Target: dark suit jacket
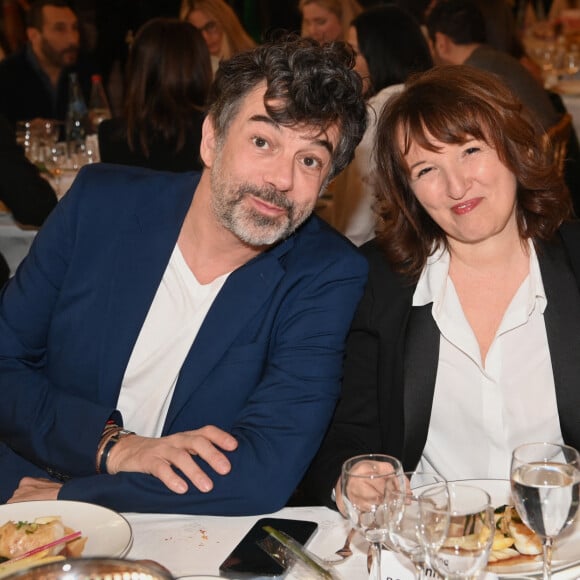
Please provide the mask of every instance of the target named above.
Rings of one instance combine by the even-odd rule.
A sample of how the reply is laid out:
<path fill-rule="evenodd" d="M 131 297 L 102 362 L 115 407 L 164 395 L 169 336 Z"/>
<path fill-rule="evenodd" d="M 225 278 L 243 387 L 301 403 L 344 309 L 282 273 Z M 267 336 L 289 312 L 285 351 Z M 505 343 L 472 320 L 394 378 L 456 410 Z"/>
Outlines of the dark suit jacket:
<path fill-rule="evenodd" d="M 100 158 L 103 162 L 144 167 L 156 170 L 179 172 L 198 170 L 199 172 L 203 167 L 200 156 L 201 131 L 204 115 L 200 112 L 193 112 L 195 127 L 188 136 L 183 148 L 176 152 L 174 146 L 159 138 L 154 140 L 150 145 L 149 157 L 145 156 L 137 140 L 135 144 L 135 150 L 130 150 L 126 135 L 126 127 L 123 119 L 118 118 L 104 121 L 99 125 L 98 133 Z"/>
<path fill-rule="evenodd" d="M 440 334 L 431 314 L 432 303 L 422 307 L 412 307 L 412 298 L 415 288 L 391 270 L 381 250 L 374 240 L 362 247 L 370 263 L 369 281 L 349 333 L 341 399 L 324 442 L 301 487 L 301 502 L 330 504 L 330 492 L 339 476 L 342 463 L 347 457 L 365 453 L 387 453 L 400 458 L 408 471 L 414 469 L 421 457 L 427 437 L 437 370 Z M 554 375 L 560 424 L 564 440 L 576 448 L 580 447 L 580 330 L 580 223 L 575 222 L 562 227 L 557 241 L 539 244 L 538 256 L 548 304 L 544 315 Z"/>
<path fill-rule="evenodd" d="M 103 427 L 115 408 L 127 362 L 167 265 L 198 182 L 198 174 L 171 174 L 103 164 L 86 165 L 36 237 L 30 253 L 0 296 L 0 442 L 0 501 L 6 501 L 23 475 L 67 477 L 58 499 L 90 501 L 121 511 L 239 515 L 270 512 L 283 507 L 318 448 L 338 398 L 345 338 L 366 279 L 367 265 L 354 246 L 316 217 L 311 218 L 293 235 L 231 273 L 211 307 L 182 366 L 162 434 L 166 435 L 213 424 L 233 433 L 240 445 L 229 455 L 233 468 L 228 476 L 211 475 L 216 487 L 207 495 L 193 488 L 184 495 L 173 494 L 153 476 L 136 473 L 95 475 L 95 454 Z"/>
<path fill-rule="evenodd" d="M 64 70 L 58 84 L 56 98 L 54 100 L 42 74 L 31 64 L 30 55 L 26 53 L 31 49 L 27 48 L 19 52 L 9 56 L 0 62 L 0 112 L 13 124 L 20 120 L 30 120 L 35 118 L 56 119 L 64 122 L 66 116 L 68 101 L 68 73 L 73 71 L 77 73 L 86 102 L 89 96 L 92 66 L 84 57 L 80 57 L 77 65 Z"/>

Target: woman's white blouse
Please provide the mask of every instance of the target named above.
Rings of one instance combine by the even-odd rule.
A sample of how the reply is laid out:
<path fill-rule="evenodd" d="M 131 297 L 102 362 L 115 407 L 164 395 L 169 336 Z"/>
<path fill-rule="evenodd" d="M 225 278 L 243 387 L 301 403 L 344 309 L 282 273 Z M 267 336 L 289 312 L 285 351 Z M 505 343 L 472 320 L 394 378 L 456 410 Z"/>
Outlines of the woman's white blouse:
<path fill-rule="evenodd" d="M 435 470 L 449 480 L 472 478 L 509 478 L 510 461 L 512 449 L 525 442 L 540 441 L 563 442 L 558 416 L 553 375 L 543 313 L 547 303 L 537 256 L 530 242 L 530 271 L 510 303 L 483 364 L 476 338 L 465 316 L 453 284 L 448 275 L 450 257 L 447 250 L 440 250 L 428 260 L 413 296 L 413 306 L 420 306 L 433 302 L 432 314 L 441 334 L 439 358 L 434 397 L 426 445 L 419 466 L 420 470 Z"/>

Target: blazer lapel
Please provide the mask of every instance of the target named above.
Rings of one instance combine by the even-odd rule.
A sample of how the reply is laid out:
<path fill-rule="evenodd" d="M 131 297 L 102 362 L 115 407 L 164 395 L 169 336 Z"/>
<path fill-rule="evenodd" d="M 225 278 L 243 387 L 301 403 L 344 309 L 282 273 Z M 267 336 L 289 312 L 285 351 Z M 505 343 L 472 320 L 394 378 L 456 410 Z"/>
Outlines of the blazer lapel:
<path fill-rule="evenodd" d="M 291 237 L 278 247 L 269 252 L 262 254 L 230 274 L 226 282 L 213 303 L 183 364 L 169 409 L 163 432 L 169 431 L 173 420 L 194 392 L 217 364 L 242 330 L 257 314 L 258 310 L 267 304 L 274 289 L 284 274 L 284 270 L 279 261 L 279 255 L 292 247 L 293 241 Z"/>
<path fill-rule="evenodd" d="M 414 469 L 421 456 L 427 436 L 432 405 L 438 363 L 440 334 L 437 326 L 431 314 L 432 303 L 419 307 L 412 307 L 408 323 L 404 359 L 404 432 L 403 463 L 410 469 Z"/>
<path fill-rule="evenodd" d="M 541 244 L 538 255 L 542 278 L 547 298 L 547 305 L 544 315 L 556 390 L 557 403 L 561 427 L 564 438 L 569 441 L 570 434 L 578 432 L 578 410 L 577 406 L 580 371 L 580 293 L 577 280 L 571 269 L 562 244 Z"/>
<path fill-rule="evenodd" d="M 181 192 L 176 196 L 174 192 L 158 191 L 156 198 L 138 209 L 124 231 L 117 234 L 118 240 L 115 253 L 111 257 L 111 267 L 107 289 L 109 294 L 106 298 L 107 310 L 103 315 L 104 323 L 100 357 L 101 362 L 100 389 L 102 395 L 116 403 L 124 373 L 136 340 L 162 278 L 177 240 L 183 220 L 191 202 L 195 184 L 187 182 L 187 186 L 183 187 L 184 182 L 180 181 Z M 115 349 L 110 349 L 110 344 L 116 344 Z M 158 200 L 163 200 L 163 208 Z"/>

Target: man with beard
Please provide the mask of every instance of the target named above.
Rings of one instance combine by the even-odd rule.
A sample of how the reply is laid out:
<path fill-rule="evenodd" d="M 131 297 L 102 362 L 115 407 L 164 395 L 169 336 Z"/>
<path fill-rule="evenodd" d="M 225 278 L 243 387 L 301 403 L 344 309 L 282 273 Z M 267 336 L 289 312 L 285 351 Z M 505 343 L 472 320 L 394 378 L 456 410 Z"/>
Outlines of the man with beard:
<path fill-rule="evenodd" d="M 367 265 L 351 244 L 311 212 L 328 182 L 350 161 L 367 123 L 360 78 L 352 68 L 355 57 L 345 43 L 322 46 L 309 39 L 289 38 L 261 46 L 222 62 L 215 79 L 199 150 L 205 167 L 201 174 L 173 174 L 102 164 L 86 166 L 38 234 L 29 255 L 0 297 L 0 496 L 0 502 L 55 498 L 94 502 L 121 511 L 232 515 L 268 513 L 284 506 L 320 444 L 338 397 L 345 337 L 366 279 Z"/>
<path fill-rule="evenodd" d="M 27 13 L 27 26 L 26 30 L 28 42 L 24 49 L 0 62 L 0 113 L 13 123 L 23 120 L 44 119 L 56 119 L 64 122 L 68 101 L 69 72 L 76 72 L 86 97 L 90 88 L 90 65 L 83 59 L 79 59 L 79 32 L 77 16 L 65 0 L 35 0 Z"/>

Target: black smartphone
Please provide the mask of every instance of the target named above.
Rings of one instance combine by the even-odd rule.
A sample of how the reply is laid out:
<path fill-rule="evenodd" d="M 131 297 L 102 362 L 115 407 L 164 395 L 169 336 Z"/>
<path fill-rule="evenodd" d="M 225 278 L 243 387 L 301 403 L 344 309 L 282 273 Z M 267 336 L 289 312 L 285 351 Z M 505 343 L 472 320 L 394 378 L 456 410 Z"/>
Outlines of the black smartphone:
<path fill-rule="evenodd" d="M 270 535 L 262 527 L 270 526 L 277 530 L 284 532 L 300 543 L 304 545 L 315 532 L 318 524 L 312 521 L 274 518 L 263 518 L 257 521 L 221 565 L 219 570 L 221 576 L 229 578 L 275 579 L 283 576 L 286 570 L 257 544 L 266 538 Z"/>

